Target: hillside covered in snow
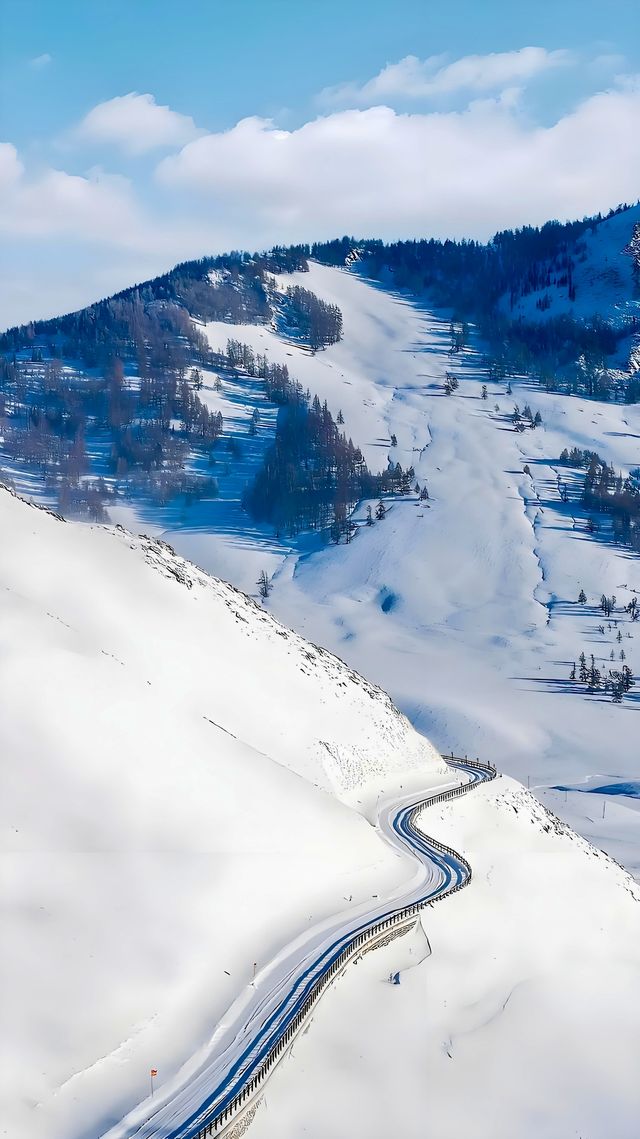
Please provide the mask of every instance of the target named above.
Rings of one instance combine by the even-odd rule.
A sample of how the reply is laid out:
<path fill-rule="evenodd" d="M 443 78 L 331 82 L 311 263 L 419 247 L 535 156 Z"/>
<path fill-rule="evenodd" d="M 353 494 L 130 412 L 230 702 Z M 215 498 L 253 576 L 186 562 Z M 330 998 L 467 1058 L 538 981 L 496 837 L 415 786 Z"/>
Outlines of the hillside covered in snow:
<path fill-rule="evenodd" d="M 0 491 L 2 628 L 1 741 L 3 753 L 3 889 L 9 922 L 3 927 L 1 974 L 12 979 L 3 1001 L 4 1113 L 12 1136 L 70 1138 L 102 1133 L 148 1093 L 149 1069 L 157 1069 L 161 1088 L 205 1048 L 219 1018 L 275 952 L 314 921 L 391 891 L 414 874 L 367 823 L 384 794 L 428 793 L 448 778 L 439 755 L 370 683 L 278 623 L 253 601 L 177 557 L 164 543 L 125 532 L 69 523 Z M 520 787 L 501 777 L 488 789 L 425 813 L 421 826 L 463 851 L 475 868 L 472 887 L 425 917 L 412 933 L 350 968 L 323 1000 L 308 1031 L 273 1077 L 251 1128 L 264 1137 L 337 1134 L 336 1118 L 349 1118 L 353 1134 L 371 1133 L 398 1094 L 405 1133 L 438 1137 L 463 1132 L 486 1101 L 486 1135 L 554 1136 L 558 1116 L 544 1107 L 549 1095 L 562 1103 L 563 1121 L 576 1128 L 588 1118 L 592 1136 L 631 1136 L 640 1105 L 631 1067 L 639 1045 L 637 997 L 640 974 L 640 911 L 637 889 L 623 870 L 565 828 Z M 501 1057 L 500 1095 L 487 1065 L 489 1055 Z M 400 970 L 400 988 L 381 983 Z M 531 1082 L 543 1102 L 531 1108 Z M 307 1086 L 323 1087 L 322 1105 Z M 454 1095 L 461 1082 L 473 1095 Z M 549 1049 L 550 1025 L 559 1049 Z"/>
<path fill-rule="evenodd" d="M 536 279 L 532 279 L 527 290 L 523 289 L 519 297 L 504 298 L 503 305 L 513 318 L 539 321 L 567 313 L 582 318 L 597 316 L 617 324 L 639 317 L 638 274 L 640 263 L 640 252 L 637 235 L 640 229 L 640 205 L 636 205 L 589 227 L 564 253 L 564 259 L 555 264 L 550 260 L 542 265 Z"/>
<path fill-rule="evenodd" d="M 640 797 L 635 719 L 639 696 L 640 406 L 635 376 L 637 207 L 600 219 L 496 238 L 490 246 L 456 246 L 443 273 L 441 242 L 350 247 L 347 265 L 341 243 L 276 251 L 267 258 L 206 259 L 71 317 L 11 332 L 2 341 L 0 466 L 14 490 L 85 521 L 67 522 L 0 488 L 0 743 L 3 753 L 3 859 L 10 920 L 2 937 L 3 972 L 13 979 L 3 1009 L 10 1046 L 3 1055 L 11 1135 L 73 1139 L 102 1134 L 147 1095 L 150 1067 L 169 1083 L 204 1048 L 221 1016 L 280 947 L 317 921 L 396 888 L 410 871 L 374 830 L 379 804 L 388 796 L 436 789 L 449 777 L 439 753 L 479 755 L 506 775 L 457 803 L 425 813 L 424 828 L 461 851 L 474 867 L 473 885 L 426 916 L 413 934 L 368 956 L 332 987 L 272 1084 L 252 1126 L 257 1138 L 339 1135 L 346 1116 L 354 1135 L 400 1127 L 409 1138 L 446 1139 L 473 1130 L 487 1139 L 571 1135 L 635 1139 L 640 1104 L 632 1064 L 638 1052 Z M 447 303 L 472 262 L 492 301 L 482 313 Z M 381 984 L 398 970 L 400 986 Z"/>
<path fill-rule="evenodd" d="M 0 490 L 1 685 L 3 928 L 3 1113 L 12 1136 L 77 1136 L 100 1133 L 147 1093 L 150 1065 L 167 1078 L 210 1036 L 222 1012 L 272 954 L 306 923 L 372 896 L 401 880 L 406 870 L 348 801 L 412 779 L 428 784 L 443 779 L 443 762 L 380 692 L 327 653 L 306 643 L 234 589 L 186 564 L 161 543 L 127 534 L 69 524 Z"/>

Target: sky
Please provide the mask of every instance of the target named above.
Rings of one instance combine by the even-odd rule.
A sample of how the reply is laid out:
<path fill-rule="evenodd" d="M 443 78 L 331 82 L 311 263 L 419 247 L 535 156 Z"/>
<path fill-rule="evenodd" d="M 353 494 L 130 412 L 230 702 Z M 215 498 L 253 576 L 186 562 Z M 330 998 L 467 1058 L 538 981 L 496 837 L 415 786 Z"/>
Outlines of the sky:
<path fill-rule="evenodd" d="M 640 197 L 640 7 L 637 0 L 508 0 L 457 0 L 456 4 L 418 0 L 197 0 L 181 6 L 167 0 L 59 0 L 0 0 L 0 327 L 70 310 L 167 269 L 180 260 L 235 248 L 263 249 L 276 242 L 313 241 L 347 233 L 391 239 L 418 236 L 487 238 L 499 229 L 594 213 Z"/>

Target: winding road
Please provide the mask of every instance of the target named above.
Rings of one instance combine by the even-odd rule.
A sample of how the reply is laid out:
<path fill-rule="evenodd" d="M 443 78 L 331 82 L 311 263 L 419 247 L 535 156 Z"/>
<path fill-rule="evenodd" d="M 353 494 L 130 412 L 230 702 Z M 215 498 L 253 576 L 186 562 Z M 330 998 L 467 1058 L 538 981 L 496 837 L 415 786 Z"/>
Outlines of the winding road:
<path fill-rule="evenodd" d="M 354 908 L 348 915 L 338 914 L 306 931 L 273 959 L 228 1011 L 201 1057 L 180 1087 L 170 1087 L 138 1107 L 106 1135 L 104 1139 L 198 1139 L 231 1131 L 260 1097 L 266 1079 L 310 1015 L 325 986 L 359 953 L 406 931 L 414 923 L 421 908 L 468 885 L 472 870 L 464 856 L 421 832 L 416 821 L 425 807 L 462 795 L 480 783 L 495 777 L 495 769 L 472 760 L 447 758 L 448 766 L 468 778 L 432 795 L 386 802 L 379 812 L 378 825 L 387 842 L 410 853 L 416 862 L 415 876 L 374 908 L 368 903 Z"/>

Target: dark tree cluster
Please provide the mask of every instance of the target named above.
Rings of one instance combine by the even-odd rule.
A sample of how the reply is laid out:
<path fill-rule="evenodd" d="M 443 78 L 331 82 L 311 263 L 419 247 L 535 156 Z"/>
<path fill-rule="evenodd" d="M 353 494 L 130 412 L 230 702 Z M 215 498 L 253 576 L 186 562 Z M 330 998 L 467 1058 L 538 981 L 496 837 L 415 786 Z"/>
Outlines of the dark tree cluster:
<path fill-rule="evenodd" d="M 611 533 L 614 541 L 640 551 L 640 470 L 632 471 L 625 477 L 593 451 L 573 447 L 570 451 L 566 448 L 560 453 L 559 462 L 563 465 L 586 469 L 582 491 L 582 503 L 588 513 L 587 530 L 591 533 L 597 533 L 600 527 L 596 516 L 600 514 L 608 515 L 611 520 Z"/>
<path fill-rule="evenodd" d="M 263 379 L 267 396 L 272 403 L 283 406 L 302 398 L 303 392 L 301 385 L 290 377 L 288 366 L 270 362 L 265 354 L 255 353 L 251 346 L 234 339 L 228 339 L 223 363 L 232 370 L 241 371 L 252 377 Z M 308 391 L 305 398 L 310 398 Z"/>
<path fill-rule="evenodd" d="M 629 693 L 635 682 L 632 672 L 628 665 L 624 664 L 618 669 L 614 668 L 598 667 L 594 654 L 590 654 L 589 659 L 582 651 L 577 664 L 573 663 L 569 679 L 574 683 L 578 682 L 583 685 L 588 693 L 596 693 L 600 692 L 610 696 L 613 702 L 621 703 L 624 696 Z M 624 652 L 621 657 L 624 661 Z M 615 657 L 614 652 L 611 659 Z"/>
<path fill-rule="evenodd" d="M 321 300 L 312 292 L 299 286 L 289 286 L 286 292 L 286 318 L 290 328 L 296 331 L 299 336 L 309 343 L 310 347 L 315 351 L 337 342 L 342 338 L 343 326 L 342 314 L 339 307 Z"/>
<path fill-rule="evenodd" d="M 529 404 L 525 404 L 522 412 L 517 404 L 516 404 L 510 417 L 515 430 L 521 433 L 528 429 L 535 429 L 542 424 L 542 417 L 539 411 L 533 413 Z"/>
<path fill-rule="evenodd" d="M 273 364 L 236 341 L 230 341 L 227 348 L 228 358 L 264 380 L 267 397 L 279 405 L 275 442 L 266 452 L 263 466 L 243 495 L 243 506 L 256 520 L 270 523 L 279 534 L 294 535 L 305 529 L 328 530 L 334 541 L 349 540 L 353 531 L 348 515 L 360 499 L 388 494 L 409 494 L 415 479 L 414 468 L 404 470 L 400 464 L 392 465 L 384 473 L 375 475 L 368 470 L 360 450 L 339 428 L 326 403 L 322 404 L 289 375 L 286 365 Z"/>
<path fill-rule="evenodd" d="M 171 341 L 165 331 L 166 347 L 160 354 L 151 342 L 140 346 L 138 375 L 127 375 L 120 357 L 108 359 L 100 375 L 90 375 L 55 358 L 46 358 L 46 345 L 6 361 L 0 367 L 0 422 L 5 456 L 39 474 L 45 491 L 57 501 L 60 512 L 80 513 L 101 521 L 109 498 L 105 476 L 112 475 L 124 489 L 150 494 L 155 500 L 164 502 L 182 493 L 189 502 L 198 494 L 215 494 L 215 482 L 202 476 L 187 476 L 184 469 L 194 449 L 208 455 L 223 431 L 222 415 L 210 411 L 197 395 L 198 384 L 186 370 L 182 342 Z M 92 469 L 103 476 L 90 483 L 86 478 Z M 101 495 L 103 510 L 96 505 Z"/>
<path fill-rule="evenodd" d="M 603 218 L 599 216 L 569 223 L 549 222 L 539 228 L 530 226 L 498 233 L 486 244 L 471 240 L 456 241 L 428 239 L 403 241 L 387 244 L 377 239 L 363 240 L 345 237 L 336 241 L 314 244 L 311 248 L 312 257 L 327 264 L 343 264 L 350 251 L 356 246 L 362 248 L 367 270 L 372 276 L 380 278 L 391 271 L 396 287 L 418 293 L 429 292 L 439 306 L 453 308 L 458 318 L 490 312 L 506 293 L 514 306 L 517 299 L 551 283 L 552 276 L 567 277 L 571 258 L 580 255 L 579 238 Z"/>
<path fill-rule="evenodd" d="M 222 415 L 210 411 L 199 397 L 203 382 L 199 366 L 213 362 L 206 336 L 191 318 L 266 322 L 274 318 L 268 283 L 271 274 L 308 270 L 308 246 L 277 247 L 267 254 L 236 253 L 183 263 L 170 272 L 65 316 L 12 329 L 0 336 L 0 423 L 6 457 L 39 472 L 47 492 L 58 499 L 60 509 L 102 518 L 95 496 L 109 497 L 104 477 L 114 476 L 129 489 L 148 494 L 161 503 L 182 494 L 186 501 L 216 493 L 216 481 L 184 470 L 194 450 L 210 455 L 223 430 Z M 86 479 L 92 469 L 102 477 L 90 485 Z"/>
<path fill-rule="evenodd" d="M 186 309 L 174 300 L 159 300 L 150 286 L 131 290 L 124 294 L 97 303 L 81 311 L 48 321 L 41 321 L 10 330 L 0 337 L 0 349 L 8 360 L 25 350 L 32 352 L 34 362 L 49 359 L 65 360 L 85 369 L 104 373 L 116 359 L 138 365 L 142 374 L 159 369 L 177 369 L 185 366 L 191 357 L 207 358 L 208 346 L 202 334 L 193 324 Z"/>
<path fill-rule="evenodd" d="M 607 358 L 617 351 L 619 342 L 635 330 L 634 320 L 626 327 L 615 328 L 597 315 L 583 321 L 564 314 L 540 322 L 510 321 L 498 312 L 481 325 L 481 330 L 493 349 L 487 361 L 491 378 L 497 379 L 523 372 L 534 376 L 546 391 L 555 391 L 597 399 L 633 402 L 640 397 L 640 384 L 632 378 L 612 371 L 606 366 Z"/>
<path fill-rule="evenodd" d="M 102 478 L 79 482 L 67 477 L 63 477 L 58 480 L 57 487 L 57 501 L 59 512 L 64 516 L 83 516 L 92 521 L 102 523 L 108 521 L 108 513 L 107 506 L 114 496 L 113 488 Z"/>
<path fill-rule="evenodd" d="M 631 476 L 624 477 L 596 455 L 590 458 L 585 476 L 582 499 L 587 510 L 593 513 L 605 513 L 611 517 L 612 534 L 615 541 L 630 546 L 636 550 L 640 550 L 640 488 Z"/>
<path fill-rule="evenodd" d="M 564 465 L 575 467 L 588 467 L 593 460 L 600 463 L 600 459 L 597 453 L 586 449 L 581 449 L 574 446 L 570 451 L 566 448 L 563 449 L 559 457 L 559 462 Z"/>

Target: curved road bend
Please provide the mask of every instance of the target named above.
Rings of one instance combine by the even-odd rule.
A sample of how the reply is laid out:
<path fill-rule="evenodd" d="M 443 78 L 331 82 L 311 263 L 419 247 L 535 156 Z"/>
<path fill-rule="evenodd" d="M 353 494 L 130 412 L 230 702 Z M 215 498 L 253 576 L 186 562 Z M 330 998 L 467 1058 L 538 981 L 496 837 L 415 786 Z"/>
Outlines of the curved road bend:
<path fill-rule="evenodd" d="M 220 1135 L 238 1111 L 259 1094 L 269 1069 L 293 1039 L 324 986 L 352 954 L 388 929 L 414 918 L 420 908 L 469 884 L 472 870 L 464 857 L 418 830 L 415 820 L 424 807 L 453 798 L 496 776 L 494 769 L 468 760 L 447 759 L 449 766 L 465 775 L 468 780 L 425 798 L 388 802 L 380 810 L 378 824 L 386 840 L 412 854 L 416 864 L 414 877 L 372 908 L 367 902 L 348 913 L 335 915 L 302 934 L 276 956 L 225 1014 L 207 1047 L 205 1056 L 183 1086 L 162 1092 L 137 1107 L 102 1139 L 202 1139 L 206 1135 Z"/>

